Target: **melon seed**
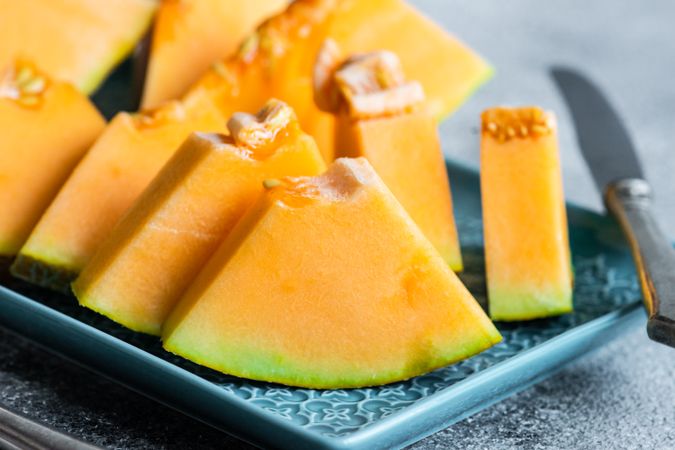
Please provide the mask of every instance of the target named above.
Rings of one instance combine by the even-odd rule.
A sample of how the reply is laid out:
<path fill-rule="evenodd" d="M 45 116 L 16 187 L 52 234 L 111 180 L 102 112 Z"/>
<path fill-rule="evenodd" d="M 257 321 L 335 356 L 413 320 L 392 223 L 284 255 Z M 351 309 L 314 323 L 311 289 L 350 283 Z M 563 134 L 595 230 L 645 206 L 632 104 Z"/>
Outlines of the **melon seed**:
<path fill-rule="evenodd" d="M 30 79 L 27 81 L 19 85 L 19 87 L 23 93 L 30 94 L 37 94 L 43 91 L 46 85 L 46 80 L 43 78 L 38 76 Z"/>
<path fill-rule="evenodd" d="M 271 189 L 273 188 L 281 185 L 281 181 L 277 179 L 266 179 L 263 181 L 263 185 L 265 189 Z"/>
<path fill-rule="evenodd" d="M 27 82 L 31 79 L 33 75 L 33 71 L 30 67 L 26 66 L 22 66 L 18 71 L 15 76 L 15 83 L 18 85 L 22 85 Z"/>

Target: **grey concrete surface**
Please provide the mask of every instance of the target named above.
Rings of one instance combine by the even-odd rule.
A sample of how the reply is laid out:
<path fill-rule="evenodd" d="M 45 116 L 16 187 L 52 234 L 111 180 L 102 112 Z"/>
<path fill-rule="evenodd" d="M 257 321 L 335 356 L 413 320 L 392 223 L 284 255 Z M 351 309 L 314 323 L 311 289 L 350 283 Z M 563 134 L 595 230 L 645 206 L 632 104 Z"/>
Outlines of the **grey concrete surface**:
<path fill-rule="evenodd" d="M 568 115 L 548 76 L 548 66 L 559 62 L 584 69 L 604 86 L 624 116 L 643 158 L 645 169 L 657 192 L 657 212 L 669 235 L 675 237 L 675 147 L 670 140 L 675 123 L 675 2 L 668 0 L 639 1 L 573 0 L 546 2 L 531 0 L 488 1 L 418 0 L 413 2 L 488 58 L 497 69 L 496 77 L 441 127 L 444 149 L 449 156 L 476 165 L 478 158 L 478 115 L 483 108 L 497 104 L 541 104 L 559 113 L 565 186 L 569 200 L 594 208 L 600 208 L 599 199 L 578 152 Z M 648 341 L 642 328 L 633 328 L 612 343 L 574 363 L 546 381 L 411 446 L 416 450 L 447 449 L 578 449 L 675 449 L 675 351 Z M 51 425 L 73 433 L 96 444 L 113 448 L 250 448 L 246 444 L 185 417 L 106 380 L 82 370 L 0 330 L 0 398 L 5 403 Z"/>

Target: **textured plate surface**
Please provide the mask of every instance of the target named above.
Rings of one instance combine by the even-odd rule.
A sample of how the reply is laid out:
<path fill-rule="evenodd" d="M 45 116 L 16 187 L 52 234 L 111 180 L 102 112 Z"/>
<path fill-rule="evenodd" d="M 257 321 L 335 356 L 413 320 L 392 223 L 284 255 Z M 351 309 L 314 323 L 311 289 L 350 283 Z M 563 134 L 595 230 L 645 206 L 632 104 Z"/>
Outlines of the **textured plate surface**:
<path fill-rule="evenodd" d="M 317 390 L 292 388 L 229 377 L 196 365 L 164 352 L 156 339 L 131 332 L 86 309 L 79 307 L 73 298 L 44 291 L 3 275 L 4 288 L 0 287 L 0 324 L 108 377 L 224 430 L 261 445 L 291 448 L 390 448 L 410 443 L 475 412 L 542 379 L 576 357 L 604 343 L 628 323 L 641 317 L 640 294 L 631 259 L 619 231 L 610 220 L 579 208 L 569 207 L 570 236 L 576 277 L 574 313 L 553 319 L 498 325 L 505 341 L 491 349 L 468 360 L 407 381 L 374 388 L 343 390 Z M 479 301 L 485 302 L 485 288 L 478 176 L 474 171 L 449 163 L 448 168 L 452 185 L 466 269 L 461 277 Z"/>

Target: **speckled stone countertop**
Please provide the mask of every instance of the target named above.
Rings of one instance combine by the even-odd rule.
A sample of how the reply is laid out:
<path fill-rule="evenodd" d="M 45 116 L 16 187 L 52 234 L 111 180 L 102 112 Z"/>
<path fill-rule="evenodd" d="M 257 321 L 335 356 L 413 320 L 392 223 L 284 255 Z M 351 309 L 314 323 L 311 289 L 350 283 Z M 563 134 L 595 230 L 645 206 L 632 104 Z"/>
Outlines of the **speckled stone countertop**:
<path fill-rule="evenodd" d="M 578 151 L 569 117 L 547 74 L 547 68 L 556 62 L 581 67 L 603 85 L 623 114 L 641 153 L 647 175 L 656 189 L 658 216 L 670 236 L 675 236 L 675 147 L 671 141 L 675 122 L 675 25 L 675 2 L 668 0 L 641 1 L 637 0 L 571 0 L 552 2 L 529 0 L 495 1 L 415 0 L 419 7 L 484 55 L 497 69 L 496 77 L 441 127 L 445 152 L 450 157 L 476 165 L 478 160 L 477 117 L 482 108 L 496 104 L 539 104 L 558 112 L 565 185 L 569 200 L 596 209 L 601 205 Z M 649 342 L 642 327 L 630 329 L 610 344 L 564 368 L 548 380 L 411 446 L 416 450 L 455 449 L 561 448 L 664 449 L 675 447 L 675 350 Z M 247 444 L 182 415 L 48 353 L 23 340 L 0 330 L 0 400 L 5 404 L 43 422 L 107 448 L 195 448 L 251 448 Z"/>

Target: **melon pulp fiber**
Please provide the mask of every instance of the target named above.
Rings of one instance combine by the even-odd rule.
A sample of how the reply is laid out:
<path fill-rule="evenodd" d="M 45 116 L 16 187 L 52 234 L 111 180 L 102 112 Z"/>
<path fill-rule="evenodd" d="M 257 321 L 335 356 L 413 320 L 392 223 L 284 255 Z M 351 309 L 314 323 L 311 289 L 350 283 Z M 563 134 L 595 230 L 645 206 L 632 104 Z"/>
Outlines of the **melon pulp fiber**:
<path fill-rule="evenodd" d="M 215 60 L 224 58 L 235 52 L 242 40 L 261 22 L 269 16 L 282 10 L 287 3 L 286 0 L 165 0 L 160 4 L 153 27 L 150 54 L 143 91 L 142 108 L 155 107 L 165 101 L 178 98 L 186 92 L 190 85 L 197 81 Z"/>
<path fill-rule="evenodd" d="M 64 291 L 70 291 L 69 284 L 89 260 L 98 246 L 178 147 L 193 130 L 218 131 L 225 129 L 225 120 L 209 103 L 196 98 L 185 104 L 171 102 L 157 109 L 136 114 L 120 113 L 115 117 L 79 164 L 42 217 L 21 250 L 14 267 L 15 274 L 36 284 Z"/>
<path fill-rule="evenodd" d="M 105 126 L 105 120 L 90 101 L 70 84 L 51 80 L 31 63 L 23 61 L 9 66 L 0 75 L 0 169 L 0 256 L 13 256 L 18 252 L 42 214 L 72 170 Z"/>
<path fill-rule="evenodd" d="M 226 116 L 237 110 L 256 111 L 268 97 L 276 97 L 288 103 L 295 109 L 303 128 L 315 138 L 327 162 L 333 159 L 333 119 L 314 105 L 311 89 L 312 72 L 317 53 L 325 38 L 331 37 L 348 53 L 378 49 L 389 49 L 398 55 L 409 77 L 420 81 L 428 95 L 428 105 L 434 116 L 440 118 L 456 109 L 466 97 L 492 73 L 490 65 L 463 44 L 401 0 L 297 0 L 283 13 L 269 20 L 247 39 L 237 55 L 215 65 L 189 92 L 206 90 L 214 97 Z"/>
<path fill-rule="evenodd" d="M 148 28 L 157 6 L 157 1 L 151 0 L 0 0 L 0 66 L 6 65 L 16 57 L 31 59 L 43 70 L 55 79 L 70 82 L 86 94 L 95 90 L 113 68 L 129 54 Z"/>
<path fill-rule="evenodd" d="M 364 158 L 337 160 L 322 177 L 283 178 L 278 186 L 267 190 L 224 241 L 174 309 L 163 330 L 164 348 L 195 362 L 232 375 L 311 388 L 343 388 L 376 385 L 406 379 L 471 356 L 500 341 L 500 335 L 482 309 L 384 185 Z"/>
<path fill-rule="evenodd" d="M 262 190 L 264 179 L 290 175 L 317 175 L 326 168 L 313 139 L 299 130 L 297 122 L 292 122 L 279 132 L 274 142 L 252 149 L 236 144 L 229 135 L 193 134 L 176 153 L 110 234 L 73 284 L 73 290 L 80 303 L 136 331 L 159 335 L 161 326 L 177 300 L 221 241 Z"/>
<path fill-rule="evenodd" d="M 552 316 L 572 311 L 572 293 L 573 277 L 555 122 L 553 115 L 538 108 L 495 108 L 484 112 L 482 116 L 481 163 L 481 181 L 489 305 L 490 315 L 495 320 L 524 320 Z"/>

